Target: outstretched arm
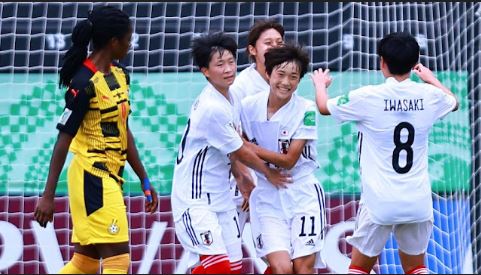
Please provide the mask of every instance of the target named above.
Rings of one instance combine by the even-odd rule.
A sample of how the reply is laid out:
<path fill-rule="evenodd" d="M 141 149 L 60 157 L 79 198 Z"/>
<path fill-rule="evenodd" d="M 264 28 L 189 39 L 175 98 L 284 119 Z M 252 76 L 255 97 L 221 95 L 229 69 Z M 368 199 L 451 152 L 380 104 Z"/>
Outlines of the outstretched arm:
<path fill-rule="evenodd" d="M 244 144 L 237 150 L 231 153 L 230 158 L 232 162 L 236 161 L 240 161 L 247 166 L 258 171 L 263 174 L 264 174 L 268 181 L 272 183 L 275 187 L 281 187 L 285 188 L 287 184 L 292 182 L 292 179 L 286 175 L 281 174 L 279 170 L 270 168 L 266 165 L 264 161 L 257 156 L 253 151 L 246 146 L 246 142 L 244 140 Z"/>
<path fill-rule="evenodd" d="M 249 147 L 263 160 L 276 165 L 279 167 L 287 169 L 291 169 L 294 167 L 298 160 L 307 141 L 298 139 L 294 140 L 290 143 L 288 152 L 285 154 L 271 151 L 249 142 Z"/>
<path fill-rule="evenodd" d="M 455 111 L 457 110 L 459 106 L 459 102 L 455 95 L 437 79 L 431 70 L 420 63 L 418 63 L 418 64 L 414 66 L 413 70 L 416 75 L 422 80 L 427 83 L 432 85 L 440 89 L 445 93 L 452 96 L 456 99 L 456 105 L 454 109 L 451 111 Z"/>
<path fill-rule="evenodd" d="M 329 69 L 324 70 L 318 69 L 311 74 L 311 78 L 313 82 L 315 88 L 315 92 L 316 104 L 320 113 L 324 115 L 331 115 L 327 107 L 328 96 L 327 91 L 328 86 L 331 84 L 332 80 L 329 74 Z"/>
<path fill-rule="evenodd" d="M 47 223 L 48 222 L 53 220 L 54 206 L 54 199 L 59 176 L 65 163 L 66 158 L 70 144 L 72 140 L 72 136 L 64 132 L 59 132 L 53 151 L 50 163 L 48 175 L 47 180 L 43 194 L 38 203 L 34 212 L 34 217 L 37 221 L 42 227 L 46 227 Z"/>

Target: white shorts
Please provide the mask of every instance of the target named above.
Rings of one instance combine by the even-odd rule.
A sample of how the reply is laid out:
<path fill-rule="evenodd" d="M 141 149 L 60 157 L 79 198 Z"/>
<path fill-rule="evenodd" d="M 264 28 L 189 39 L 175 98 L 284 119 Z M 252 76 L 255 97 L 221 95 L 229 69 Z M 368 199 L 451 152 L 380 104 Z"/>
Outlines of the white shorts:
<path fill-rule="evenodd" d="M 175 221 L 175 230 L 177 237 L 185 250 L 187 250 L 196 255 L 212 255 L 227 254 L 231 262 L 242 260 L 243 256 L 241 244 L 241 234 L 239 229 L 237 220 L 238 218 L 236 210 L 232 210 L 223 212 L 213 212 L 206 208 L 202 207 L 194 207 L 186 210 L 179 221 Z M 190 260 L 188 264 L 189 267 L 193 266 L 197 261 Z"/>
<path fill-rule="evenodd" d="M 325 227 L 326 223 L 324 193 L 318 182 L 314 182 L 307 184 L 299 184 L 296 186 L 294 182 L 288 189 L 283 189 L 276 192 L 272 190 L 262 190 L 255 188 L 251 195 L 250 202 L 250 210 L 251 228 L 258 258 L 263 257 L 275 251 L 286 251 L 291 255 L 291 259 L 294 259 L 320 252 L 324 242 Z"/>
<path fill-rule="evenodd" d="M 369 257 L 372 257 L 380 255 L 389 237 L 391 232 L 393 232 L 400 251 L 410 255 L 419 255 L 426 252 L 433 227 L 433 222 L 429 220 L 421 222 L 404 224 L 384 225 L 373 223 L 366 207 L 361 205 L 360 206 L 356 220 L 355 229 L 353 235 L 346 238 L 347 242 L 358 249 L 363 254 Z"/>

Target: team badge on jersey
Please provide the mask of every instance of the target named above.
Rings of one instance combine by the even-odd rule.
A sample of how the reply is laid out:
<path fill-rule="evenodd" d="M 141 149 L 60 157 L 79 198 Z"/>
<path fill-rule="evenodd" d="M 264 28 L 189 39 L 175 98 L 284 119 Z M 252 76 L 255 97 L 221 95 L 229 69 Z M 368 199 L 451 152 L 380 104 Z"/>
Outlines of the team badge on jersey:
<path fill-rule="evenodd" d="M 307 126 L 315 126 L 316 124 L 316 115 L 315 111 L 306 111 L 304 115 L 304 125 Z"/>
<path fill-rule="evenodd" d="M 200 235 L 204 245 L 210 246 L 212 244 L 213 240 L 212 234 L 210 230 L 207 231 L 200 234 Z"/>
<path fill-rule="evenodd" d="M 107 229 L 110 234 L 115 235 L 119 233 L 120 229 L 118 225 L 117 224 L 117 220 L 115 219 L 113 219 L 111 224 L 109 225 Z"/>
<path fill-rule="evenodd" d="M 60 117 L 58 121 L 59 124 L 64 125 L 65 125 L 65 124 L 68 120 L 71 114 L 72 114 L 72 110 L 71 110 L 67 108 L 66 107 L 63 113 Z"/>
<path fill-rule="evenodd" d="M 349 102 L 349 94 L 345 94 L 341 96 L 340 96 L 337 101 L 337 105 L 339 106 L 345 104 Z"/>

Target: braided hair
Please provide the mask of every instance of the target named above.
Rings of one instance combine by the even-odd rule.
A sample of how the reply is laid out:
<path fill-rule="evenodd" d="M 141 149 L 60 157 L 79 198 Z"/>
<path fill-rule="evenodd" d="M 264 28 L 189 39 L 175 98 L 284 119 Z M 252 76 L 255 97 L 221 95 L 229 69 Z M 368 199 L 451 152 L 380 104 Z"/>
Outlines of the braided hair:
<path fill-rule="evenodd" d="M 119 9 L 109 6 L 98 6 L 89 12 L 88 18 L 81 21 L 75 25 L 71 38 L 73 43 L 63 58 L 63 65 L 59 73 L 60 77 L 59 82 L 59 87 L 63 86 L 68 87 L 73 77 L 84 61 L 87 57 L 89 44 L 91 41 L 94 50 L 103 49 L 113 37 L 120 39 L 128 33 L 131 27 L 131 23 L 128 15 Z"/>

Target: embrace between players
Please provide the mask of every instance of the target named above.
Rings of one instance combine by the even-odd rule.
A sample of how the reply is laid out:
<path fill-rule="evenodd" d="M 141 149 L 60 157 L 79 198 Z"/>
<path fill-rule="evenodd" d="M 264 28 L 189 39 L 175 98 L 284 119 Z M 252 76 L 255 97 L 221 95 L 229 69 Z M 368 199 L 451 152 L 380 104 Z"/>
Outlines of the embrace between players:
<path fill-rule="evenodd" d="M 194 61 L 208 82 L 194 102 L 180 143 L 174 171 L 171 199 L 176 236 L 189 256 L 189 264 L 194 274 L 237 274 L 242 272 L 242 234 L 245 223 L 249 218 L 257 255 L 265 260 L 269 267 L 263 273 L 284 274 L 310 274 L 324 265 L 320 255 L 327 226 L 324 190 L 314 174 L 318 167 L 316 145 L 319 114 L 332 115 L 337 122 L 354 121 L 359 131 L 359 155 L 362 191 L 354 234 L 346 239 L 353 247 L 349 273 L 358 274 L 370 273 L 391 232 L 395 235 L 403 268 L 406 273 L 419 274 L 428 273 L 423 261 L 433 225 L 433 211 L 427 159 L 428 132 L 434 123 L 458 107 L 455 95 L 439 82 L 431 71 L 419 63 L 419 45 L 410 34 L 401 32 L 388 34 L 377 43 L 381 70 L 386 79 L 384 84 L 365 86 L 338 97 L 328 98 L 327 89 L 332 81 L 328 69 L 318 69 L 310 74 L 315 90 L 315 103 L 295 93 L 299 83 L 308 70 L 309 56 L 300 45 L 284 41 L 284 28 L 275 21 L 259 21 L 250 29 L 246 51 L 254 63 L 236 76 L 237 43 L 223 32 L 202 34 L 193 40 L 192 51 Z M 114 61 L 126 55 L 132 30 L 127 18 L 115 8 L 96 8 L 84 24 L 93 28 L 82 42 L 85 49 L 91 39 L 95 50 L 88 58 L 86 54 L 71 59 L 78 67 L 60 82 L 67 87 L 65 111 L 57 126 L 60 132 L 53 154 L 46 189 L 35 211 L 35 218 L 43 225 L 52 220 L 55 185 L 71 141 L 75 156 L 69 168 L 69 194 L 74 228 L 72 239 L 76 249 L 73 258 L 60 272 L 65 273 L 96 273 L 101 260 L 104 273 L 127 273 L 129 265 L 128 234 L 125 209 L 121 204 L 121 171 L 127 159 L 153 199 L 145 203 L 147 211 L 154 212 L 158 202 L 156 194 L 139 159 L 127 118 L 130 108 L 128 96 L 128 74 Z M 115 35 L 99 32 L 101 23 L 109 21 L 118 23 Z M 106 233 L 105 229 L 110 223 L 123 229 L 117 234 Z M 421 99 L 422 107 L 410 108 L 408 102 Z M 410 81 L 410 73 L 415 72 L 424 83 Z M 103 102 L 108 93 L 119 95 L 116 100 Z M 83 32 L 76 27 L 71 39 L 77 38 Z"/>

